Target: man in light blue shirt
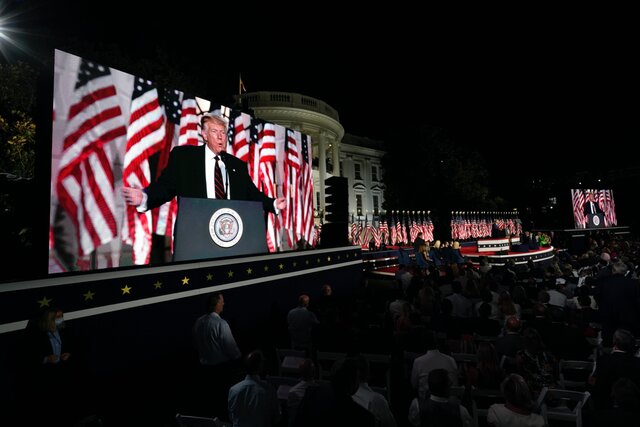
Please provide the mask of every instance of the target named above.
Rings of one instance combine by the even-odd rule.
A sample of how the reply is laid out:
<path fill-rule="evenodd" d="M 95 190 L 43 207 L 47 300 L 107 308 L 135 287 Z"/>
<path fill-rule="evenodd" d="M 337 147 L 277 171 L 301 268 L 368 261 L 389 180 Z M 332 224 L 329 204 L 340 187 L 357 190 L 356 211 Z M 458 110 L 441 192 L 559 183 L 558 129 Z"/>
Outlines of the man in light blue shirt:
<path fill-rule="evenodd" d="M 207 305 L 207 313 L 199 318 L 195 323 L 193 331 L 196 346 L 198 353 L 200 364 L 205 365 L 213 366 L 240 358 L 241 353 L 237 345 L 227 322 L 220 317 L 224 307 L 224 296 L 220 293 L 214 293 L 209 297 Z"/>
<path fill-rule="evenodd" d="M 244 379 L 231 387 L 228 396 L 228 407 L 231 421 L 234 427 L 267 427 L 276 426 L 279 422 L 281 413 L 276 391 L 270 384 L 260 378 L 264 365 L 264 355 L 259 351 L 253 351 L 247 355 L 246 360 L 247 375 Z"/>
<path fill-rule="evenodd" d="M 214 411 L 219 418 L 226 419 L 227 405 L 226 398 L 230 385 L 237 381 L 237 362 L 241 358 L 241 353 L 232 334 L 228 323 L 220 317 L 224 307 L 224 298 L 221 293 L 217 292 L 207 296 L 206 314 L 198 318 L 193 327 L 193 333 L 194 343 L 197 350 L 200 365 L 199 388 L 204 391 L 200 397 L 202 406 Z"/>

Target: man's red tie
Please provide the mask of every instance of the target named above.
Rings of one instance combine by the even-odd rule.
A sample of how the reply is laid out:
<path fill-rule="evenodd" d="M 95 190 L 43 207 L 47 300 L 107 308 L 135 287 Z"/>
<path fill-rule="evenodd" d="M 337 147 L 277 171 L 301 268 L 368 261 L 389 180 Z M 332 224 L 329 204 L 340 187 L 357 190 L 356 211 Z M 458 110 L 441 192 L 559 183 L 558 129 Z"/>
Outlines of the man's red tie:
<path fill-rule="evenodd" d="M 215 199 L 226 199 L 225 190 L 223 181 L 222 176 L 221 169 L 218 162 L 219 160 L 219 156 L 215 156 L 215 167 L 214 171 L 215 179 Z"/>

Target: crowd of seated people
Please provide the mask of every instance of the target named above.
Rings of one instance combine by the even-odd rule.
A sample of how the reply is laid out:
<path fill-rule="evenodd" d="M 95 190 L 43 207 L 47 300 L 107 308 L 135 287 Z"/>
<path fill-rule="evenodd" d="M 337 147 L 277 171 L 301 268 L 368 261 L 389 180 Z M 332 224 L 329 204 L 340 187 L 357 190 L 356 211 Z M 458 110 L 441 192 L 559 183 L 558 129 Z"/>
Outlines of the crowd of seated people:
<path fill-rule="evenodd" d="M 381 401 L 372 394 L 381 381 L 371 365 L 370 382 L 357 373 L 360 359 L 352 356 L 372 354 L 390 356 L 388 395 L 384 395 L 391 413 L 384 415 L 386 425 L 408 426 L 411 403 L 417 401 L 419 415 L 414 414 L 413 421 L 441 416 L 440 409 L 459 420 L 469 419 L 459 405 L 444 404 L 453 396 L 456 387 L 503 390 L 508 404 L 494 407 L 490 413 L 496 423 L 520 415 L 539 421 L 530 403 L 544 387 L 560 387 L 560 362 L 564 360 L 594 361 L 595 367 L 591 380 L 584 383 L 594 405 L 585 408 L 585 420 L 602 416 L 602 411 L 635 412 L 640 406 L 632 404 L 640 377 L 640 358 L 636 357 L 636 337 L 640 337 L 640 282 L 637 275 L 640 258 L 640 242 L 612 239 L 605 241 L 591 241 L 587 253 L 574 255 L 558 252 L 551 262 L 500 266 L 484 270 L 465 263 L 452 263 L 437 271 L 406 264 L 395 278 L 362 288 L 352 295 L 334 296 L 329 285 L 303 296 L 301 305 L 295 300 L 280 302 L 284 320 L 291 309 L 314 315 L 315 321 L 305 323 L 305 368 L 301 369 L 304 387 L 295 387 L 296 421 L 289 418 L 286 395 L 279 414 L 273 410 L 271 419 L 280 426 L 328 420 L 329 412 L 304 396 L 308 393 L 331 407 L 346 411 L 346 418 L 332 421 L 338 423 L 357 420 L 364 425 L 381 425 L 380 414 L 362 401 Z M 265 364 L 257 364 L 244 381 L 256 393 L 272 394 L 258 378 L 275 374 L 274 342 L 261 348 Z M 318 366 L 316 355 L 321 351 L 343 354 L 345 359 L 334 368 L 334 380 L 323 381 L 306 368 Z M 297 342 L 285 320 L 279 333 L 288 338 L 280 341 L 290 345 Z M 459 403 L 470 413 L 472 408 L 468 397 L 462 396 Z M 230 414 L 239 405 L 236 392 Z M 361 394 L 353 402 L 349 400 L 359 389 Z M 429 387 L 435 386 L 435 393 L 430 394 Z"/>

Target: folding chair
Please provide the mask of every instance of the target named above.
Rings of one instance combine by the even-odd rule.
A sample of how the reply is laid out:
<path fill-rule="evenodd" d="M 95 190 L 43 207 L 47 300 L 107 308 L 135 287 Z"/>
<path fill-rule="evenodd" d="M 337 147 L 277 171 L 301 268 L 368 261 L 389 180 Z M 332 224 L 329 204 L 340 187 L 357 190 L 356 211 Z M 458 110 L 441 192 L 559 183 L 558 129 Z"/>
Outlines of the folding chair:
<path fill-rule="evenodd" d="M 586 391 L 588 383 L 589 376 L 593 373 L 595 362 L 591 361 L 563 360 L 559 360 L 559 384 L 561 389 L 581 391 Z"/>
<path fill-rule="evenodd" d="M 297 377 L 301 374 L 300 366 L 304 361 L 306 357 L 306 352 L 303 350 L 281 349 L 276 348 L 276 353 L 278 361 L 278 376 L 284 376 L 288 375 Z"/>
<path fill-rule="evenodd" d="M 505 401 L 503 393 L 499 390 L 487 389 L 474 389 L 471 391 L 472 405 L 472 416 L 474 420 L 474 425 L 479 427 L 479 418 L 487 418 L 489 408 L 492 404 L 499 403 L 504 403 Z"/>
<path fill-rule="evenodd" d="M 576 427 L 582 427 L 582 409 L 585 405 L 590 397 L 590 393 L 586 391 L 582 392 L 576 391 L 556 389 L 552 389 L 545 387 L 541 391 L 537 401 L 538 406 L 544 419 L 546 424 L 549 425 L 549 420 L 554 420 L 575 422 Z M 548 401 L 559 402 L 561 404 L 553 406 L 549 405 Z"/>
<path fill-rule="evenodd" d="M 277 396 L 280 401 L 286 402 L 288 397 L 289 389 L 300 381 L 296 378 L 284 376 L 277 376 L 267 375 L 265 379 L 270 384 L 276 389 Z"/>
<path fill-rule="evenodd" d="M 331 369 L 334 363 L 338 360 L 343 359 L 347 357 L 347 353 L 332 352 L 318 351 L 316 354 L 317 364 L 319 372 L 319 379 L 324 380 L 330 379 Z"/>

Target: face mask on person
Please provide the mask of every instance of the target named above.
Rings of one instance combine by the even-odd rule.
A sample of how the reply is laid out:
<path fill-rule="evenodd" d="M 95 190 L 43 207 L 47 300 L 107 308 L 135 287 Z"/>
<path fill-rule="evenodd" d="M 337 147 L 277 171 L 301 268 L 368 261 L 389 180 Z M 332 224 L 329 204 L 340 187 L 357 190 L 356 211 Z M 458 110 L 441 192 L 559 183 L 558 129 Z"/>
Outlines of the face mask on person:
<path fill-rule="evenodd" d="M 64 318 L 62 317 L 55 319 L 55 323 L 56 327 L 59 327 L 63 325 L 64 323 Z"/>

